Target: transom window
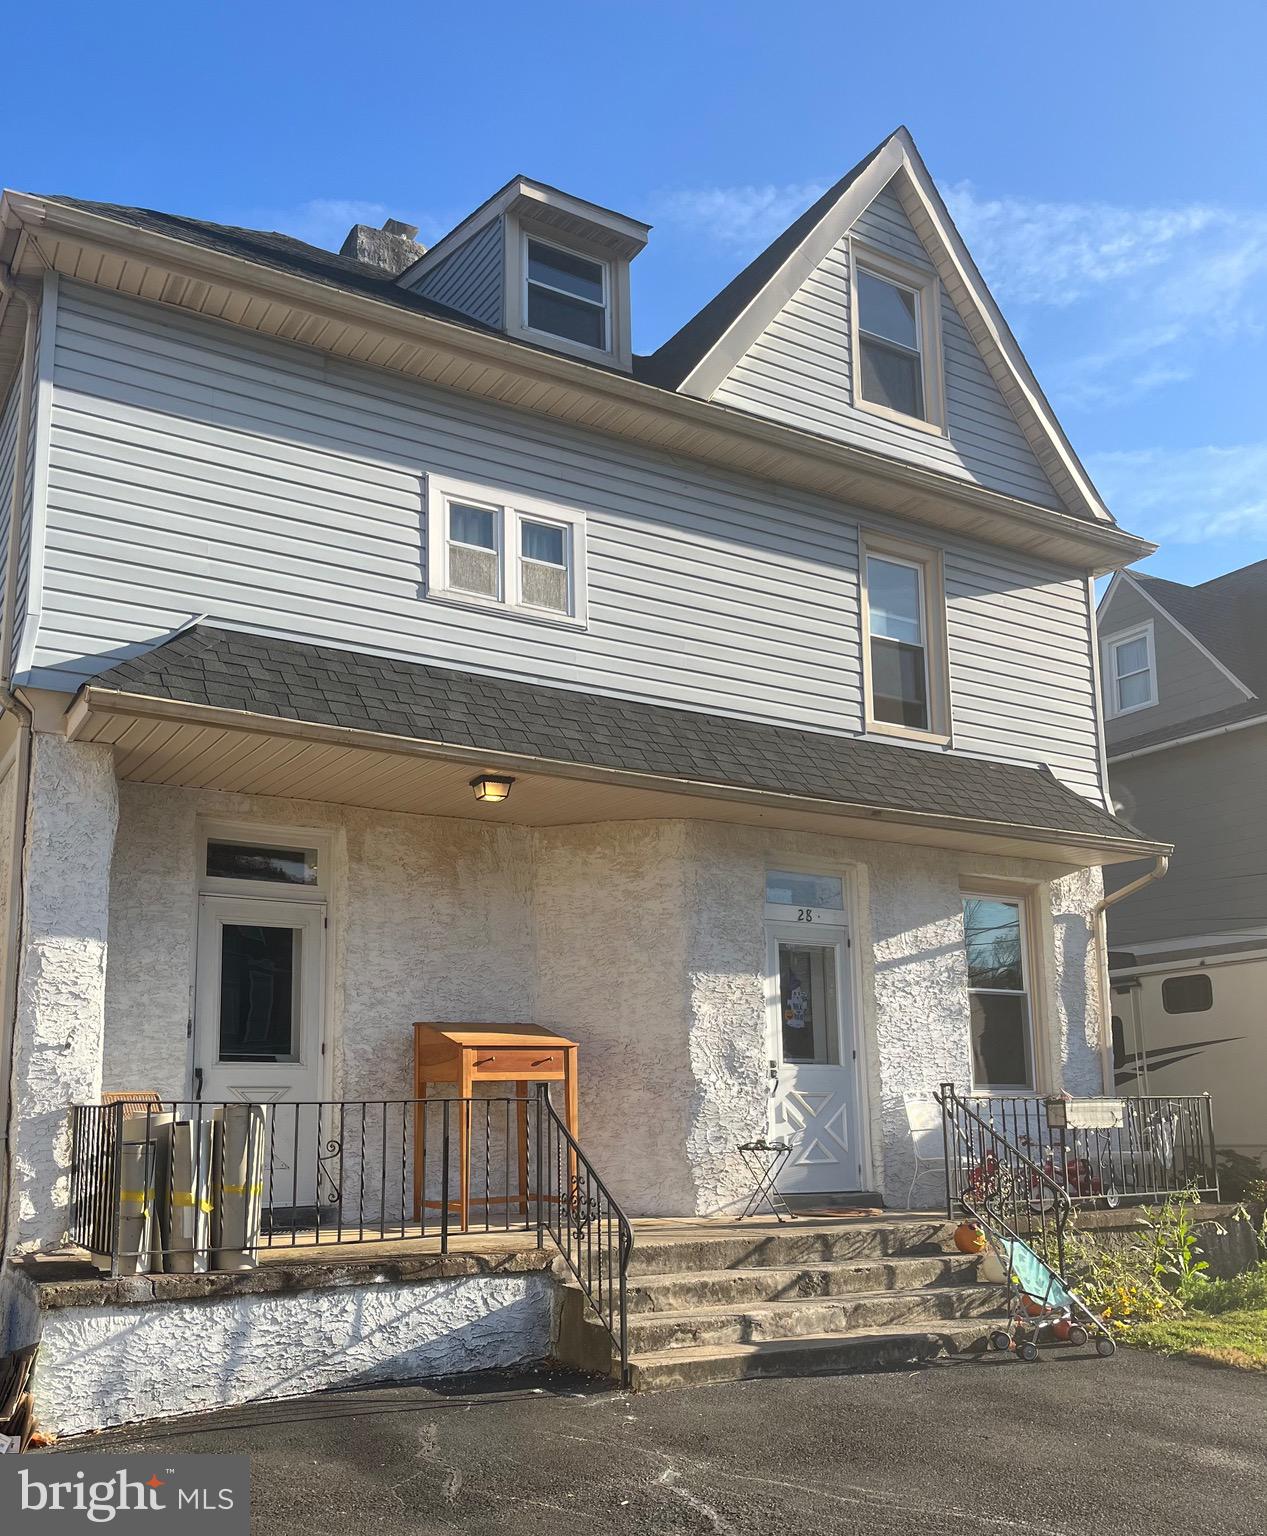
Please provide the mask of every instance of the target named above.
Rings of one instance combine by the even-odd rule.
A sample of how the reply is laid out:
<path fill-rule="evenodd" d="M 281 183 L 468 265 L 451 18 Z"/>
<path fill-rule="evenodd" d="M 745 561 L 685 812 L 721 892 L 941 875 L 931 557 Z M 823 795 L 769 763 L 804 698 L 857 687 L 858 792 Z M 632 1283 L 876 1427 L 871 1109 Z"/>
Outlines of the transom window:
<path fill-rule="evenodd" d="M 1154 706 L 1157 701 L 1156 675 L 1152 623 L 1126 634 L 1105 638 L 1107 699 L 1108 711 L 1111 717 Z"/>
<path fill-rule="evenodd" d="M 982 895 L 963 897 L 963 912 L 968 978 L 973 1087 L 980 1089 L 1032 1090 L 1035 1086 L 1032 1017 L 1026 951 L 1024 903 L 1018 899 Z"/>
<path fill-rule="evenodd" d="M 525 315 L 528 328 L 601 351 L 609 351 L 609 270 L 606 263 L 593 260 L 532 237 L 525 237 Z"/>
<path fill-rule="evenodd" d="M 859 389 L 863 399 L 909 417 L 925 418 L 921 302 L 921 293 L 861 267 L 857 268 L 857 295 L 860 367 Z"/>
<path fill-rule="evenodd" d="M 318 849 L 309 847 L 266 845 L 225 840 L 209 837 L 206 844 L 205 876 L 212 879 L 246 880 L 276 884 L 314 886 L 318 884 Z"/>
<path fill-rule="evenodd" d="M 577 511 L 428 476 L 428 596 L 449 601 L 502 608 L 551 622 L 583 625 L 585 616 L 584 515 Z"/>

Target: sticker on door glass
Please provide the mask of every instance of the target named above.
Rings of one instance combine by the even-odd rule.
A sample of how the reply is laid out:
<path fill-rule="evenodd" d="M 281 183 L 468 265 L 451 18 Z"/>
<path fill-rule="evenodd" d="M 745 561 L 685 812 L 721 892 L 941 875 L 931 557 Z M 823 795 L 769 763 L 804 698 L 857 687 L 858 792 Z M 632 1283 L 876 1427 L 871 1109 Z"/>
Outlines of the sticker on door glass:
<path fill-rule="evenodd" d="M 834 947 L 829 945 L 798 945 L 780 942 L 778 947 L 783 1060 L 790 1063 L 836 1064 L 839 1058 L 839 1023 L 837 1010 Z"/>

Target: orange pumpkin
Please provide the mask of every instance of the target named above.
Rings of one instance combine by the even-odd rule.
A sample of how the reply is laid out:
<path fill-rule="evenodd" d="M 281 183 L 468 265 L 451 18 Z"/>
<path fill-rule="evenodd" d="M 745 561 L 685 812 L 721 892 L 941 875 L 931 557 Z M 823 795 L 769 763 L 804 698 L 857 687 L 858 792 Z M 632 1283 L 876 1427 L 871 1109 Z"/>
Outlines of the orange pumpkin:
<path fill-rule="evenodd" d="M 1053 1331 L 1056 1338 L 1062 1341 L 1068 1341 L 1072 1328 L 1072 1322 L 1068 1319 L 1062 1319 L 1054 1325 Z"/>
<path fill-rule="evenodd" d="M 1029 1316 L 1034 1317 L 1038 1317 L 1043 1315 L 1047 1309 L 1039 1302 L 1027 1294 L 1022 1297 L 1022 1302 L 1024 1309 Z"/>
<path fill-rule="evenodd" d="M 965 1221 L 958 1226 L 954 1233 L 954 1241 L 957 1248 L 965 1254 L 975 1254 L 983 1252 L 988 1245 L 984 1232 L 976 1223 Z"/>

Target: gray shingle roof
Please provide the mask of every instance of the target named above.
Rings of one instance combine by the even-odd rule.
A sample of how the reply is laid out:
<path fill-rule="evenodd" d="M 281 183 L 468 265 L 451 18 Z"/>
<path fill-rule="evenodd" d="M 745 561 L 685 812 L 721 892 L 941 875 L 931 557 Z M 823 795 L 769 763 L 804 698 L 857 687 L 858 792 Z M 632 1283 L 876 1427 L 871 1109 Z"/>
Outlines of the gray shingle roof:
<path fill-rule="evenodd" d="M 1140 834 L 1059 783 L 1048 771 L 816 732 L 805 731 L 452 670 L 380 656 L 199 625 L 91 680 L 92 687 L 410 738 L 483 751 L 806 797 L 853 806 L 976 820 L 1095 838 L 1138 839 Z"/>

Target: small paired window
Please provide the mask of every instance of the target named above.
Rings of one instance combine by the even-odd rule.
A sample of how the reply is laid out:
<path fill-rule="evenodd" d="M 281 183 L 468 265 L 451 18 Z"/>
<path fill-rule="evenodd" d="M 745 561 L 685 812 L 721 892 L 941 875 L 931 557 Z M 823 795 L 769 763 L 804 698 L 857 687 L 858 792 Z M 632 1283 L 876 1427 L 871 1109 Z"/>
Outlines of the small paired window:
<path fill-rule="evenodd" d="M 867 728 L 882 732 L 945 738 L 947 717 L 942 583 L 940 562 L 934 552 L 888 542 L 865 542 L 863 555 L 867 704 Z"/>
<path fill-rule="evenodd" d="M 526 235 L 525 240 L 525 316 L 527 328 L 599 351 L 610 350 L 610 279 L 608 265 Z"/>
<path fill-rule="evenodd" d="M 1150 707 L 1157 703 L 1156 672 L 1152 624 L 1149 623 L 1132 632 L 1105 638 L 1107 708 L 1110 718 Z"/>
<path fill-rule="evenodd" d="M 449 601 L 501 607 L 545 621 L 580 625 L 585 623 L 584 516 L 576 511 L 520 498 L 510 498 L 481 488 L 444 481 L 432 475 L 428 481 L 428 593 Z"/>
<path fill-rule="evenodd" d="M 964 896 L 963 912 L 968 978 L 973 1087 L 979 1089 L 1033 1090 L 1035 1086 L 1032 1016 L 1027 962 L 1023 901 L 989 896 Z"/>

